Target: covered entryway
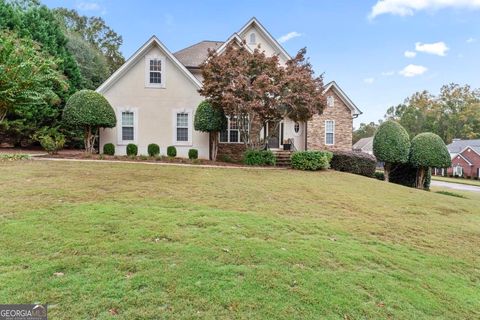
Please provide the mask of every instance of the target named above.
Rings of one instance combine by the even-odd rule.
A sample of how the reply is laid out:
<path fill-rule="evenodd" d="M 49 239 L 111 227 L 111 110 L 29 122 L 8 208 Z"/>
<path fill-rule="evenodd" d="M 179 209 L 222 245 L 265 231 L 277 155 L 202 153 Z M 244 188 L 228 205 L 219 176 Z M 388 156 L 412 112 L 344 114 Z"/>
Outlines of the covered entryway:
<path fill-rule="evenodd" d="M 267 129 L 266 134 L 268 137 L 268 148 L 271 149 L 279 149 L 281 144 L 281 127 L 282 129 L 281 123 L 268 122 L 267 125 Z"/>

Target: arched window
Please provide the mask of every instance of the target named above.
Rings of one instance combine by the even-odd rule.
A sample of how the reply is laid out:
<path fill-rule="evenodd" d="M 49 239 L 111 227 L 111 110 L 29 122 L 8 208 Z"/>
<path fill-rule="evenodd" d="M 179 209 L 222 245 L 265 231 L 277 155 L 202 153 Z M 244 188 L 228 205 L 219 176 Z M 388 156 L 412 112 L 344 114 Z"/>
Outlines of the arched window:
<path fill-rule="evenodd" d="M 249 43 L 252 44 L 256 44 L 256 35 L 255 33 L 251 33 L 249 37 Z"/>

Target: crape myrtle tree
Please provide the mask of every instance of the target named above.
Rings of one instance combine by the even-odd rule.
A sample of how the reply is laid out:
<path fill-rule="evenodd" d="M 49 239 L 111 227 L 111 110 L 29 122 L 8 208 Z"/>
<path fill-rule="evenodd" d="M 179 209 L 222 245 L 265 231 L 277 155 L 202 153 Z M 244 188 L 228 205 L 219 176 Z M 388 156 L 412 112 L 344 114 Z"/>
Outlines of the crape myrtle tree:
<path fill-rule="evenodd" d="M 211 104 L 206 101 L 202 101 L 199 105 L 195 113 L 194 122 L 194 126 L 195 130 L 209 133 L 210 145 L 211 145 L 210 152 L 210 158 L 215 161 L 217 156 L 218 150 L 218 138 L 219 132 L 227 128 L 227 119 L 224 114 L 222 109 L 218 108 L 213 108 Z"/>
<path fill-rule="evenodd" d="M 392 120 L 389 120 L 382 123 L 376 131 L 373 141 L 373 152 L 378 161 L 384 162 L 384 173 L 385 181 L 389 182 L 389 174 L 393 163 L 405 163 L 409 161 L 410 140 L 409 136 L 405 129 L 398 123 Z"/>
<path fill-rule="evenodd" d="M 417 170 L 416 187 L 420 189 L 424 188 L 426 174 L 429 168 L 435 167 L 438 168 L 443 168 L 451 166 L 451 159 L 447 148 L 443 140 L 437 135 L 433 133 L 427 132 L 419 134 L 412 139 L 410 154 L 410 162 L 414 167 L 418 168 Z"/>
<path fill-rule="evenodd" d="M 8 112 L 12 112 L 14 108 L 20 108 L 23 106 L 41 108 L 45 106 L 58 104 L 61 101 L 56 92 L 67 90 L 68 86 L 64 77 L 58 69 L 57 60 L 40 50 L 40 46 L 35 42 L 27 38 L 20 38 L 17 33 L 10 31 L 0 31 L 0 123 L 3 121 Z"/>
<path fill-rule="evenodd" d="M 92 153 L 95 151 L 94 146 L 100 128 L 111 128 L 116 126 L 116 118 L 115 113 L 109 102 L 100 94 L 91 90 L 81 90 L 71 96 L 67 102 L 63 112 L 63 120 L 65 124 L 74 128 L 82 129 L 84 132 L 84 142 L 86 153 Z"/>
<path fill-rule="evenodd" d="M 231 119 L 236 117 L 241 139 L 248 149 L 257 149 L 263 147 L 264 143 L 259 134 L 262 126 L 269 122 L 273 123 L 278 126 L 280 120 L 287 116 L 295 120 L 307 120 L 312 117 L 314 113 L 321 113 L 325 105 L 325 99 L 323 95 L 323 81 L 322 76 L 315 78 L 311 65 L 305 58 L 305 49 L 301 50 L 297 55 L 284 66 L 280 65 L 278 56 L 268 56 L 257 47 L 252 51 L 248 49 L 244 42 L 238 45 L 232 44 L 228 45 L 223 53 L 219 54 L 210 49 L 208 59 L 201 67 L 204 80 L 203 87 L 199 91 L 215 109 L 220 109 Z"/>

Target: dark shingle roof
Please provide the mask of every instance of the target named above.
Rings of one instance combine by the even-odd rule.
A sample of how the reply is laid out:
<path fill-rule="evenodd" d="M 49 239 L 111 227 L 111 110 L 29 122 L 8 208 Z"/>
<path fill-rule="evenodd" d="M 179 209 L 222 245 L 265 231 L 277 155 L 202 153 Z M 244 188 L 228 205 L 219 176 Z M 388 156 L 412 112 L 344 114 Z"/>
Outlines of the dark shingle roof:
<path fill-rule="evenodd" d="M 207 59 L 208 55 L 208 49 L 216 50 L 224 43 L 220 41 L 202 41 L 200 42 L 174 53 L 174 56 L 186 67 L 198 67 Z"/>
<path fill-rule="evenodd" d="M 372 151 L 373 151 L 373 137 L 366 137 L 368 138 L 363 138 L 356 142 L 353 146 L 353 150 Z"/>
<path fill-rule="evenodd" d="M 458 153 L 468 146 L 473 148 L 474 149 L 480 148 L 480 139 L 476 139 L 474 140 L 455 140 L 450 144 L 447 147 L 450 153 Z"/>

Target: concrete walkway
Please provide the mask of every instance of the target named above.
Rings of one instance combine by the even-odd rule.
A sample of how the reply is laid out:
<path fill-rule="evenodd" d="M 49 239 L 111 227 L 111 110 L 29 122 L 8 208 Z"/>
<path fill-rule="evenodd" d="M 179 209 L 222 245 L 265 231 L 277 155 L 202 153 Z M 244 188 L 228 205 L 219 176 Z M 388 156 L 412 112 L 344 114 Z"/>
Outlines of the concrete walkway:
<path fill-rule="evenodd" d="M 268 167 L 230 166 L 224 166 L 195 164 L 173 163 L 160 162 L 134 161 L 112 160 L 105 160 L 83 159 L 78 159 L 56 158 L 48 158 L 36 157 L 34 156 L 30 159 L 37 161 L 52 161 L 75 162 L 82 162 L 103 163 L 126 164 L 149 165 L 172 166 L 184 167 L 205 168 L 228 169 L 256 170 L 285 170 L 290 169 L 285 167 Z"/>
<path fill-rule="evenodd" d="M 446 182 L 442 181 L 432 180 L 431 182 L 431 186 L 438 187 L 443 187 L 461 191 L 467 191 L 480 192 L 480 187 L 478 186 L 454 183 Z"/>

